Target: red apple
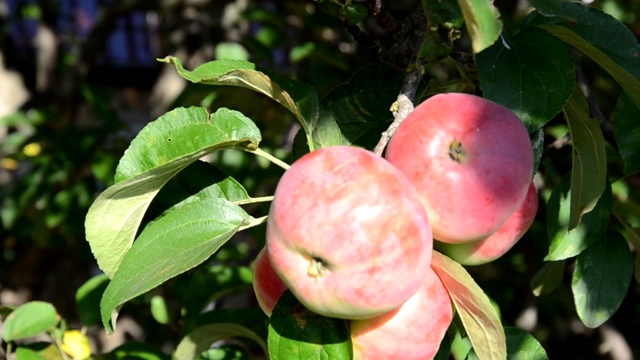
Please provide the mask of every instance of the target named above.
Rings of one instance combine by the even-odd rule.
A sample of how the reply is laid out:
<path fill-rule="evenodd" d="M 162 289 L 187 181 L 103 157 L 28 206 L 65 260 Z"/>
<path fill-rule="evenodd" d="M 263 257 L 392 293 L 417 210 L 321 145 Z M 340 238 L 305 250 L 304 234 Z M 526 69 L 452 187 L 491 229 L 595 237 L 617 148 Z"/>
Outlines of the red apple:
<path fill-rule="evenodd" d="M 433 238 L 446 243 L 461 243 L 481 239 L 497 231 L 510 215 L 515 212 L 523 201 L 533 173 L 533 151 L 526 127 L 514 113 L 501 105 L 477 96 L 458 93 L 437 94 L 419 105 L 400 125 L 388 145 L 386 157 L 391 163 L 404 173 L 415 186 L 422 197 L 433 229 Z"/>
<path fill-rule="evenodd" d="M 372 319 L 352 321 L 350 322 L 353 344 L 354 360 L 385 359 L 419 360 L 432 359 L 438 351 L 441 342 L 453 318 L 453 307 L 447 290 L 435 272 L 429 267 L 426 272 L 427 276 L 418 292 L 398 309 L 387 314 Z"/>
<path fill-rule="evenodd" d="M 259 305 L 266 315 L 270 317 L 274 307 L 281 296 L 287 290 L 286 286 L 274 271 L 269 261 L 266 248 L 265 246 L 257 255 L 253 263 L 253 288 Z"/>
<path fill-rule="evenodd" d="M 267 246 L 269 259 L 275 271 L 301 303 L 310 310 L 324 316 L 347 319 L 359 319 L 375 317 L 399 307 L 417 291 L 425 277 L 424 271 L 430 264 L 433 242 L 431 230 L 426 212 L 415 189 L 403 175 L 383 158 L 363 149 L 349 146 L 337 146 L 319 149 L 297 160 L 279 181 L 270 210 L 267 225 Z"/>
<path fill-rule="evenodd" d="M 535 186 L 532 181 L 526 197 L 520 208 L 510 216 L 504 224 L 497 231 L 486 238 L 474 242 L 458 244 L 437 243 L 436 248 L 454 260 L 464 265 L 481 265 L 495 260 L 503 255 L 515 245 L 531 226 L 534 221 L 538 208 L 538 198 Z"/>

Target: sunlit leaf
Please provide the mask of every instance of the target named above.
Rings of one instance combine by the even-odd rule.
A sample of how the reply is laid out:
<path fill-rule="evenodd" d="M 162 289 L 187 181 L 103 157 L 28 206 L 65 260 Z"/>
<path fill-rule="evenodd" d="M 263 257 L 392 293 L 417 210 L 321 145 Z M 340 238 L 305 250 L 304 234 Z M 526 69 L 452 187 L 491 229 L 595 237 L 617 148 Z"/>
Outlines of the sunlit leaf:
<path fill-rule="evenodd" d="M 349 330 L 345 320 L 325 317 L 314 313 L 303 307 L 288 290 L 283 295 L 274 308 L 269 326 L 268 344 L 269 356 L 271 360 L 303 360 L 325 359 L 348 360 L 352 358 L 352 348 Z"/>
<path fill-rule="evenodd" d="M 562 110 L 575 88 L 575 70 L 574 61 L 568 46 L 558 39 L 542 30 L 534 28 L 527 28 L 512 39 L 508 40 L 507 48 L 503 42 L 497 42 L 489 48 L 476 55 L 478 73 L 484 97 L 499 103 L 512 110 L 525 124 L 530 133 L 538 130 Z"/>
<path fill-rule="evenodd" d="M 103 323 L 108 332 L 112 331 L 117 315 L 117 309 L 126 302 L 156 287 L 169 279 L 198 265 L 206 260 L 235 234 L 242 225 L 246 225 L 251 218 L 243 209 L 225 199 L 217 198 L 199 197 L 195 195 L 167 211 L 160 217 L 147 225 L 131 248 L 124 256 L 122 262 L 106 289 L 101 302 L 101 315 Z"/>
<path fill-rule="evenodd" d="M 506 340 L 504 330 L 497 314 L 487 296 L 468 273 L 461 265 L 438 252 L 434 251 L 431 265 L 438 275 L 449 292 L 457 313 L 461 320 L 476 353 L 480 359 L 496 360 L 507 358 Z"/>
<path fill-rule="evenodd" d="M 577 313 L 584 325 L 590 328 L 596 328 L 605 322 L 616 312 L 626 295 L 633 273 L 633 259 L 626 241 L 622 235 L 610 229 L 601 239 L 583 252 L 577 258 L 572 283 L 572 290 Z"/>
<path fill-rule="evenodd" d="M 597 63 L 619 83 L 632 100 L 636 107 L 640 108 L 640 44 L 628 27 L 611 16 L 593 7 L 568 1 L 533 0 L 530 2 L 537 8 L 539 12 L 549 17 L 536 16 L 533 22 L 574 47 Z"/>
<path fill-rule="evenodd" d="M 569 229 L 571 202 L 571 177 L 567 176 L 553 190 L 547 204 L 547 229 L 550 241 L 549 254 L 545 257 L 545 261 L 554 261 L 566 259 L 577 255 L 587 248 L 601 237 L 606 230 L 609 222 L 612 204 L 612 196 L 610 184 L 606 186 L 605 191 L 596 204 L 592 211 L 584 215 L 579 225 L 573 229 Z"/>
<path fill-rule="evenodd" d="M 59 318 L 55 308 L 52 304 L 41 301 L 31 301 L 20 306 L 11 313 L 4 321 L 2 329 L 2 336 L 4 341 L 8 342 L 22 339 L 38 335 L 51 329 L 58 323 Z"/>
<path fill-rule="evenodd" d="M 228 148 L 244 148 L 255 149 L 261 139 L 259 130 L 252 121 L 238 112 L 223 108 L 210 115 L 202 108 L 191 107 L 175 109 L 146 126 L 133 141 L 118 165 L 116 178 L 118 182 L 101 193 L 91 206 L 85 220 L 86 237 L 99 266 L 111 278 L 132 244 L 139 226 L 150 203 L 167 181 L 196 160 L 209 153 Z"/>
<path fill-rule="evenodd" d="M 313 150 L 313 144 L 311 140 L 311 135 L 315 130 L 319 114 L 319 102 L 316 90 L 308 84 L 285 78 L 277 78 L 267 75 L 264 70 L 258 69 L 255 64 L 246 61 L 236 60 L 217 60 L 200 65 L 190 72 L 184 68 L 180 59 L 172 56 L 168 56 L 158 61 L 174 64 L 180 76 L 191 82 L 212 85 L 221 85 L 236 86 L 250 89 L 269 97 L 282 105 L 294 114 L 306 131 L 309 148 Z"/>
<path fill-rule="evenodd" d="M 546 352 L 538 340 L 526 331 L 513 327 L 505 327 L 504 331 L 505 331 L 507 346 L 507 359 L 512 360 L 544 360 L 548 359 Z M 467 358 L 467 360 L 476 360 L 480 359 L 472 348 L 471 352 Z"/>
<path fill-rule="evenodd" d="M 597 121 L 590 116 L 586 99 L 577 86 L 564 110 L 571 137 L 571 144 L 573 148 L 571 179 L 571 198 L 570 207 L 569 230 L 574 229 L 580 222 L 581 217 L 592 210 L 605 189 L 607 177 L 607 162 L 604 137 Z"/>
<path fill-rule="evenodd" d="M 501 20 L 499 10 L 493 4 L 493 0 L 457 0 L 463 15 L 467 29 L 471 38 L 473 50 L 476 54 L 492 45 L 497 40 L 501 33 L 503 25 Z"/>

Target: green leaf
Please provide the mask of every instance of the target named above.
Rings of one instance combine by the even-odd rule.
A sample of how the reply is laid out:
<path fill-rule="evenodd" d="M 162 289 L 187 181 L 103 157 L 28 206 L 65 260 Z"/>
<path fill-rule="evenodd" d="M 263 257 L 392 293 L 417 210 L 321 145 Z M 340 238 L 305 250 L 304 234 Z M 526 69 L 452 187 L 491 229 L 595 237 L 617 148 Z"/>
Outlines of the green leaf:
<path fill-rule="evenodd" d="M 345 12 L 349 25 L 355 25 L 357 24 L 368 16 L 368 11 L 366 6 L 362 4 L 353 4 L 345 6 Z"/>
<path fill-rule="evenodd" d="M 55 308 L 52 304 L 40 301 L 31 301 L 20 306 L 11 313 L 5 320 L 3 326 L 3 332 L 2 337 L 7 342 L 18 340 L 38 335 L 51 329 L 58 323 L 59 318 Z"/>
<path fill-rule="evenodd" d="M 559 287 L 562 283 L 566 265 L 565 259 L 558 261 L 554 261 L 546 262 L 538 272 L 534 276 L 531 281 L 531 289 L 535 296 L 547 295 Z"/>
<path fill-rule="evenodd" d="M 352 76 L 348 82 L 335 88 L 320 103 L 329 110 L 336 124 L 336 132 L 340 134 L 343 139 L 343 143 L 347 145 L 355 145 L 370 149 L 374 147 L 380 138 L 381 133 L 385 131 L 393 120 L 393 116 L 390 110 L 391 106 L 396 100 L 402 84 L 402 77 L 400 72 L 388 65 L 377 63 L 360 68 Z"/>
<path fill-rule="evenodd" d="M 253 63 L 237 60 L 220 60 L 208 62 L 197 67 L 192 71 L 185 70 L 180 59 L 172 56 L 167 56 L 166 58 L 157 60 L 167 63 L 173 63 L 180 76 L 191 82 L 212 85 L 221 85 L 236 86 L 250 89 L 269 97 L 282 105 L 296 117 L 306 132 L 309 147 L 313 151 L 313 144 L 311 138 L 312 134 L 315 130 L 319 113 L 318 96 L 316 90 L 308 84 L 284 78 L 274 79 L 258 69 Z"/>
<path fill-rule="evenodd" d="M 505 334 L 499 318 L 488 297 L 462 266 L 439 252 L 434 251 L 431 265 L 438 275 L 447 289 L 460 319 L 476 353 L 480 359 L 495 360 L 507 358 L 507 352 Z"/>
<path fill-rule="evenodd" d="M 83 325 L 88 326 L 98 324 L 100 323 L 100 300 L 109 282 L 109 278 L 104 274 L 100 274 L 93 277 L 87 281 L 77 290 L 75 298 L 76 300 L 76 306 L 79 317 Z"/>
<path fill-rule="evenodd" d="M 183 307 L 183 319 L 200 317 L 202 311 L 206 305 L 221 298 L 221 297 L 249 288 L 252 283 L 252 279 L 253 273 L 249 267 L 243 266 L 215 265 L 191 274 L 185 287 L 180 289 L 181 296 L 180 296 Z"/>
<path fill-rule="evenodd" d="M 104 355 L 104 360 L 167 360 L 171 358 L 165 354 L 159 349 L 147 343 L 143 343 L 134 341 L 128 341 L 115 349 Z"/>
<path fill-rule="evenodd" d="M 324 317 L 316 314 L 303 307 L 291 293 L 287 290 L 279 300 L 273 311 L 269 326 L 268 345 L 269 355 L 272 360 L 324 359 L 349 360 L 352 355 L 352 347 L 349 329 L 346 320 Z"/>
<path fill-rule="evenodd" d="M 101 193 L 91 206 L 85 220 L 86 237 L 99 266 L 108 276 L 112 277 L 126 253 L 131 246 L 139 226 L 151 201 L 168 180 L 190 164 L 205 155 L 220 150 L 230 148 L 240 148 L 255 149 L 261 139 L 259 130 L 252 121 L 238 112 L 223 108 L 210 115 L 202 108 L 177 108 L 146 126 L 133 141 L 118 165 L 116 177 L 118 182 Z"/>
<path fill-rule="evenodd" d="M 260 308 L 257 307 L 253 308 L 230 308 L 218 309 L 199 314 L 200 315 L 193 324 L 187 324 L 185 332 L 190 332 L 199 327 L 212 324 L 227 323 L 233 323 L 247 328 L 252 332 L 256 334 L 262 339 L 267 339 L 268 327 L 268 323 L 269 319 Z"/>
<path fill-rule="evenodd" d="M 505 327 L 504 329 L 506 337 L 507 347 L 507 359 L 512 360 L 544 360 L 548 359 L 546 352 L 540 343 L 532 335 L 525 331 L 514 327 Z M 472 348 L 467 360 L 475 360 L 479 359 Z"/>
<path fill-rule="evenodd" d="M 575 70 L 574 61 L 568 46 L 558 39 L 542 30 L 534 28 L 527 28 L 508 42 L 509 49 L 501 42 L 496 43 L 476 56 L 478 73 L 484 97 L 499 103 L 512 110 L 525 124 L 530 133 L 537 131 L 561 111 L 575 88 Z"/>
<path fill-rule="evenodd" d="M 530 1 L 540 12 L 551 17 L 545 19 L 540 16 L 535 17 L 532 21 L 562 40 L 573 46 L 596 62 L 616 80 L 630 97 L 635 105 L 640 109 L 640 55 L 640 45 L 631 31 L 623 24 L 611 16 L 593 7 L 567 1 L 534 0 Z"/>
<path fill-rule="evenodd" d="M 607 174 L 607 163 L 604 138 L 599 125 L 596 120 L 590 117 L 587 101 L 580 89 L 576 87 L 573 94 L 565 107 L 565 116 L 569 127 L 572 147 L 571 195 L 569 226 L 569 230 L 574 229 L 579 223 L 583 215 L 591 211 L 606 188 Z"/>
<path fill-rule="evenodd" d="M 640 111 L 638 107 L 634 105 L 628 95 L 622 94 L 618 101 L 614 110 L 611 116 L 614 132 L 619 152 L 624 161 L 624 175 L 627 176 L 636 173 L 640 170 L 640 124 L 637 119 L 640 119 Z"/>
<path fill-rule="evenodd" d="M 259 344 L 266 355 L 267 349 L 265 341 L 258 335 L 250 329 L 241 325 L 233 323 L 218 323 L 201 326 L 192 331 L 181 340 L 173 354 L 173 359 L 194 359 L 202 352 L 210 348 L 212 344 L 218 341 L 236 337 L 244 337 L 252 340 Z"/>
<path fill-rule="evenodd" d="M 166 212 L 163 216 L 148 224 L 131 248 L 125 255 L 120 266 L 115 273 L 104 294 L 101 303 L 101 317 L 106 330 L 111 333 L 112 327 L 109 319 L 112 318 L 114 322 L 117 317 L 117 308 L 127 301 L 152 289 L 169 279 L 204 262 L 244 225 L 252 218 L 241 208 L 224 199 L 202 197 L 195 195 Z"/>
<path fill-rule="evenodd" d="M 457 0 L 463 15 L 467 29 L 471 38 L 474 53 L 479 53 L 493 44 L 497 40 L 501 33 L 503 25 L 501 20 L 499 20 L 500 16 L 499 10 L 494 6 L 492 0 Z"/>
<path fill-rule="evenodd" d="M 169 324 L 171 321 L 172 315 L 170 311 L 166 299 L 161 295 L 154 295 L 150 300 L 150 311 L 154 319 L 159 323 L 165 325 Z"/>
<path fill-rule="evenodd" d="M 179 173 L 173 177 L 165 184 L 154 198 L 145 214 L 145 219 L 152 219 L 158 216 L 164 211 L 186 199 L 206 189 L 208 197 L 217 198 L 224 198 L 233 202 L 249 199 L 250 198 L 245 188 L 237 181 L 210 163 L 198 160 L 189 165 Z"/>
<path fill-rule="evenodd" d="M 600 240 L 587 249 L 577 257 L 572 283 L 572 290 L 577 313 L 584 325 L 590 328 L 596 328 L 605 322 L 616 312 L 626 295 L 633 273 L 633 259 L 626 241 L 622 235 L 613 230 L 609 230 Z"/>
<path fill-rule="evenodd" d="M 432 23 L 443 24 L 445 28 L 451 29 L 452 28 L 458 29 L 463 25 L 464 19 L 460 8 L 457 2 L 451 1 L 438 1 L 422 0 L 423 8 L 426 14 L 429 14 L 429 19 Z"/>
<path fill-rule="evenodd" d="M 544 261 L 554 261 L 566 259 L 576 256 L 595 242 L 604 234 L 608 225 L 612 206 L 612 194 L 610 185 L 606 186 L 605 191 L 596 204 L 593 210 L 583 216 L 581 223 L 573 229 L 569 229 L 571 201 L 572 193 L 570 189 L 571 177 L 567 176 L 553 190 L 547 204 L 547 229 L 550 241 L 549 254 L 545 257 Z"/>

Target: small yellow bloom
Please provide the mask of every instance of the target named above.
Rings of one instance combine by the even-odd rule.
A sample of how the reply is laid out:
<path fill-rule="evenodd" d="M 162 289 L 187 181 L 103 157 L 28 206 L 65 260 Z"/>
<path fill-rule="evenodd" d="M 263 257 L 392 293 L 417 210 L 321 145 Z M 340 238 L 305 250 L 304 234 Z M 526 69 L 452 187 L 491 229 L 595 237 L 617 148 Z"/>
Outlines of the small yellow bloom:
<path fill-rule="evenodd" d="M 91 355 L 91 350 L 88 339 L 84 334 L 77 330 L 69 330 L 64 332 L 63 339 L 63 343 L 61 346 L 62 350 L 69 355 L 75 360 L 81 360 L 88 359 Z"/>
<path fill-rule="evenodd" d="M 26 145 L 23 149 L 23 153 L 27 156 L 32 157 L 34 157 L 40 154 L 42 150 L 42 146 L 38 143 L 31 143 Z"/>

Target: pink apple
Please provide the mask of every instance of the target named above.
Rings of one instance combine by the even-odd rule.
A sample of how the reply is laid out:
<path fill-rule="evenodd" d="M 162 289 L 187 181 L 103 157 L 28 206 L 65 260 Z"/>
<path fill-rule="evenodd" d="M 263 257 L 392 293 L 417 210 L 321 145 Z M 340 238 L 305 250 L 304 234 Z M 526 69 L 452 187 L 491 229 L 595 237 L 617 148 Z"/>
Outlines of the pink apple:
<path fill-rule="evenodd" d="M 453 307 L 447 290 L 435 272 L 429 267 L 426 272 L 427 276 L 418 292 L 398 309 L 373 319 L 350 321 L 353 344 L 354 360 L 386 359 L 419 360 L 432 359 L 438 351 L 441 342 L 453 318 Z"/>
<path fill-rule="evenodd" d="M 524 199 L 533 174 L 533 155 L 531 143 L 525 126 L 515 114 L 501 105 L 477 96 L 458 93 L 437 94 L 419 105 L 401 124 L 388 145 L 386 157 L 391 163 L 404 173 L 415 186 L 422 197 L 433 229 L 433 238 L 446 243 L 461 243 L 481 239 L 497 231 L 512 213 L 516 211 Z"/>
<path fill-rule="evenodd" d="M 274 271 L 269 261 L 266 248 L 265 246 L 257 255 L 253 263 L 253 288 L 259 305 L 266 315 L 270 316 L 278 300 L 287 289 L 286 285 L 282 281 Z"/>
<path fill-rule="evenodd" d="M 267 225 L 267 246 L 269 259 L 275 271 L 301 303 L 310 310 L 324 316 L 347 319 L 361 319 L 375 317 L 399 307 L 417 291 L 423 281 L 431 259 L 433 242 L 431 230 L 425 210 L 414 187 L 401 173 L 383 158 L 363 149 L 349 146 L 334 146 L 320 149 L 304 156 L 294 163 L 279 181 L 270 210 Z"/>
<path fill-rule="evenodd" d="M 439 243 L 435 246 L 440 251 L 454 260 L 464 265 L 481 265 L 495 260 L 503 255 L 515 245 L 531 226 L 534 221 L 538 208 L 538 198 L 535 186 L 532 181 L 526 197 L 520 208 L 510 216 L 504 224 L 494 233 L 483 239 L 469 243 L 455 244 Z"/>

